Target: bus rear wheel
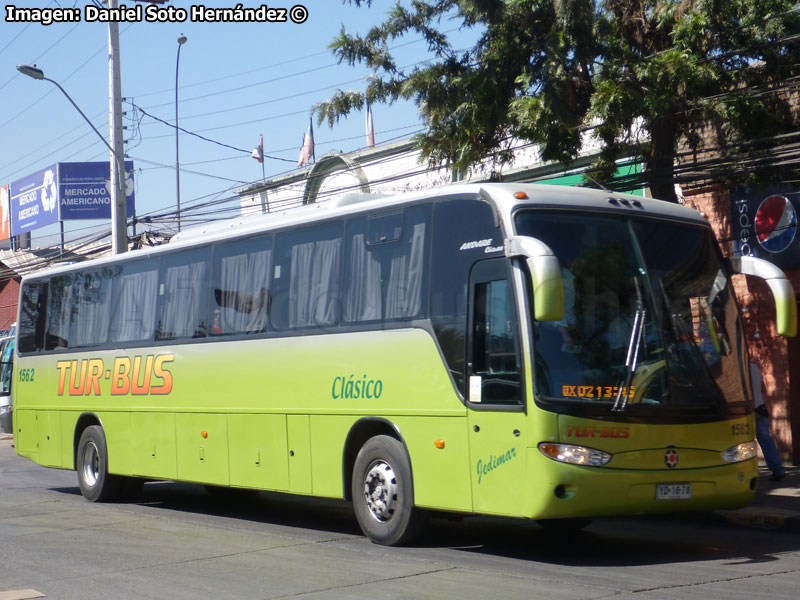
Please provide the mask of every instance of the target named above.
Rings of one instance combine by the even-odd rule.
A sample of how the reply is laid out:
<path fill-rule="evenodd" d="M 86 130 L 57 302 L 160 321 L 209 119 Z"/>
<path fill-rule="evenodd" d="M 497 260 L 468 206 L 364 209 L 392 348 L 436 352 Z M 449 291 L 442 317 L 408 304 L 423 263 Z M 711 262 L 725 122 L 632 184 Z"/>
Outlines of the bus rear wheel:
<path fill-rule="evenodd" d="M 352 480 L 352 495 L 355 514 L 360 527 L 364 533 L 372 542 L 383 545 L 400 545 L 410 542 L 419 532 L 421 524 L 421 515 L 414 505 L 414 497 L 410 463 L 404 445 L 396 439 L 388 436 L 380 435 L 369 439 L 360 449 L 355 462 Z"/>
<path fill-rule="evenodd" d="M 76 466 L 81 494 L 88 500 L 94 502 L 106 502 L 116 499 L 122 491 L 123 479 L 108 473 L 108 457 L 106 440 L 102 427 L 94 425 L 86 428 L 82 434 L 78 445 Z"/>

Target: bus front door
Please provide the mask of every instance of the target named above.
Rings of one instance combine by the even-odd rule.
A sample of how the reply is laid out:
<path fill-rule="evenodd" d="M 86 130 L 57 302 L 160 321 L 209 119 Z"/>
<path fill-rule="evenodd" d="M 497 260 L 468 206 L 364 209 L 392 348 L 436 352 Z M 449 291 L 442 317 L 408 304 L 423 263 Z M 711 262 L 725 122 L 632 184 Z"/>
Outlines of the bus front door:
<path fill-rule="evenodd" d="M 491 259 L 475 263 L 470 278 L 468 348 L 468 384 L 467 397 L 469 410 L 470 460 L 472 475 L 473 509 L 480 513 L 514 516 L 521 516 L 527 499 L 520 497 L 525 488 L 527 432 L 524 409 L 517 320 L 508 262 L 504 259 Z"/>

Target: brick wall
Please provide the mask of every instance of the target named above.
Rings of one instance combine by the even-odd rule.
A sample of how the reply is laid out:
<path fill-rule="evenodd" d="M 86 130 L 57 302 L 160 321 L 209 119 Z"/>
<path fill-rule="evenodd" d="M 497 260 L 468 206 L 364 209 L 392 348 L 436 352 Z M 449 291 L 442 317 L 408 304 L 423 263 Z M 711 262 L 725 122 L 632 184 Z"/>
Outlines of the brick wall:
<path fill-rule="evenodd" d="M 800 436 L 797 432 L 793 437 L 791 416 L 791 408 L 793 401 L 791 397 L 789 356 L 788 341 L 776 335 L 774 301 L 768 285 L 762 279 L 738 275 L 733 278 L 734 290 L 742 312 L 750 356 L 761 368 L 766 390 L 765 402 L 770 412 L 773 436 L 785 460 L 800 460 L 797 452 L 793 452 L 793 444 L 800 442 L 792 438 Z M 728 189 L 720 186 L 684 192 L 685 205 L 697 210 L 705 215 L 714 231 L 724 255 L 729 257 L 732 252 L 731 202 Z M 786 271 L 796 291 L 800 289 L 800 270 Z M 800 429 L 800 422 L 795 430 Z"/>
<path fill-rule="evenodd" d="M 0 283 L 0 329 L 6 330 L 16 321 L 19 290 L 19 279 L 10 279 Z"/>

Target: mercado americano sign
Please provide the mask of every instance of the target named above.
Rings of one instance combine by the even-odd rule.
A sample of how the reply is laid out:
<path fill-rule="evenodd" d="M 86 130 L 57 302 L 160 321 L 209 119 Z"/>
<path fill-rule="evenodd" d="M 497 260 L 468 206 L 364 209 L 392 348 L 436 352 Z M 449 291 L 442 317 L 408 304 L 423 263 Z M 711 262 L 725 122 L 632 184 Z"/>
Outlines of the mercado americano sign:
<path fill-rule="evenodd" d="M 57 163 L 11 183 L 10 187 L 11 213 L 11 235 L 17 235 L 55 223 L 60 220 L 109 219 L 111 215 L 110 180 L 110 165 L 108 161 L 79 163 Z M 125 161 L 126 174 L 125 183 L 126 191 L 127 217 L 135 216 L 135 204 L 133 180 L 133 161 Z"/>

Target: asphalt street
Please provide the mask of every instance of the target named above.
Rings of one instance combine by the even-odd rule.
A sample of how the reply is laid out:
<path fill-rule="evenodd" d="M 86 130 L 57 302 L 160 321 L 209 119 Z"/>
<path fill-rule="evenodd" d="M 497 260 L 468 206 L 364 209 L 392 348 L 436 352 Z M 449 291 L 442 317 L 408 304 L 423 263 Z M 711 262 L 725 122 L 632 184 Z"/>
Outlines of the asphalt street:
<path fill-rule="evenodd" d="M 583 532 L 555 535 L 530 522 L 489 518 L 433 519 L 424 537 L 414 547 L 390 548 L 373 545 L 362 536 L 346 502 L 295 498 L 281 494 L 208 492 L 203 486 L 167 482 L 146 484 L 142 496 L 130 503 L 92 504 L 80 497 L 74 472 L 47 469 L 15 455 L 10 438 L 0 441 L 0 600 L 40 597 L 63 599 L 188 599 L 218 598 L 257 599 L 406 599 L 577 599 L 592 598 L 681 599 L 796 598 L 800 571 L 800 536 L 796 532 L 797 468 L 782 483 L 763 485 L 752 507 L 738 511 L 597 520 Z"/>

